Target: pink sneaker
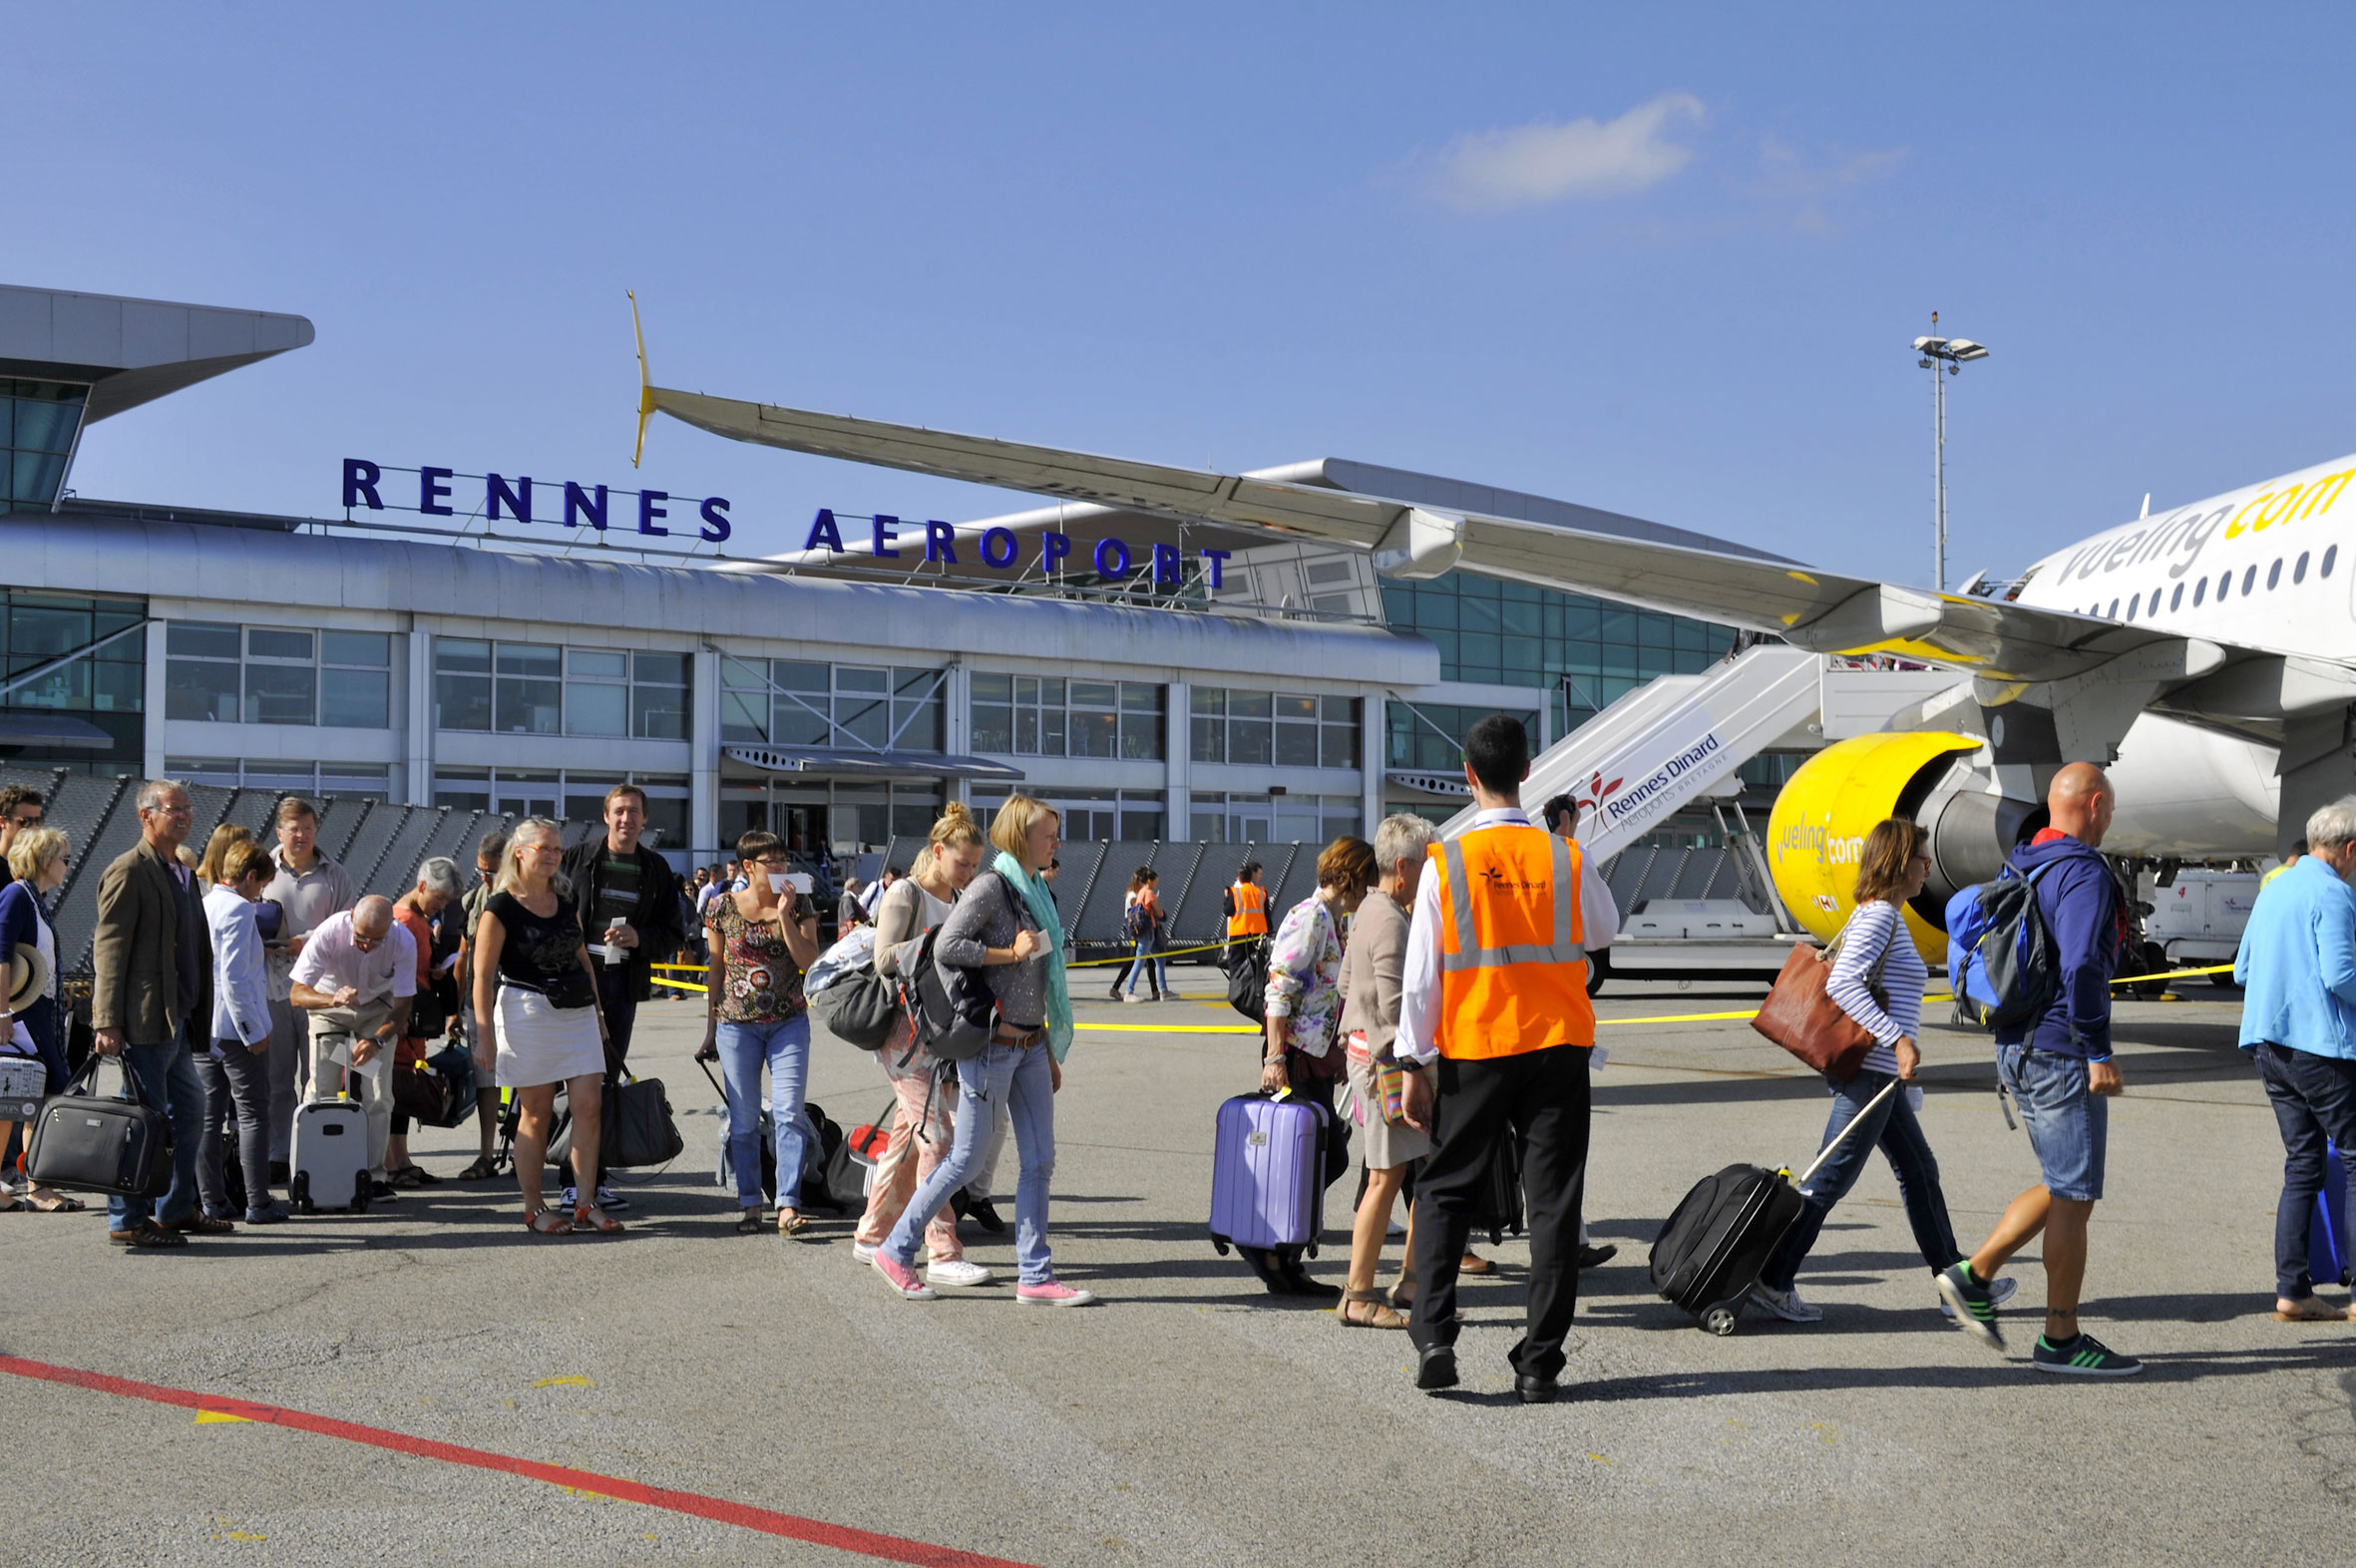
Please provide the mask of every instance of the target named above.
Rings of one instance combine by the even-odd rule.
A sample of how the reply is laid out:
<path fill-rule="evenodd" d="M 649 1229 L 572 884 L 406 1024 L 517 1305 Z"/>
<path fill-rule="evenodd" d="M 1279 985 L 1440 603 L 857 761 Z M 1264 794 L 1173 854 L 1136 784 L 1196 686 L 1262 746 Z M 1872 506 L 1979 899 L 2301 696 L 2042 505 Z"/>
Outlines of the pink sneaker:
<path fill-rule="evenodd" d="M 1094 1304 L 1096 1299 L 1090 1292 L 1065 1286 L 1052 1280 L 1038 1285 L 1021 1285 L 1017 1287 L 1016 1302 L 1020 1305 L 1043 1305 L 1055 1307 L 1081 1307 Z"/>
<path fill-rule="evenodd" d="M 896 1261 L 879 1248 L 873 1257 L 873 1266 L 899 1296 L 912 1301 L 931 1301 L 936 1299 L 936 1293 L 920 1279 L 913 1269 Z"/>

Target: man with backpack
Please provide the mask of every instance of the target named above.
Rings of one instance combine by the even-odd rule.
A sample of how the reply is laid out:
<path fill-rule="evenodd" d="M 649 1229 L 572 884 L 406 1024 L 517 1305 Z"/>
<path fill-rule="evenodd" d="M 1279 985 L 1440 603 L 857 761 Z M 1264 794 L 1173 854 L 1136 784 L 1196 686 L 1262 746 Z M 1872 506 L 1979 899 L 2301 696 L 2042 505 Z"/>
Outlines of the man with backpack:
<path fill-rule="evenodd" d="M 2098 849 L 2112 821 L 2116 798 L 2102 769 L 2080 761 L 2058 771 L 2048 791 L 2049 825 L 2011 855 L 2006 875 L 2032 883 L 2022 918 L 2042 928 L 2022 950 L 2041 956 L 2024 978 L 2038 1003 L 2018 1019 L 1997 1021 L 1999 1086 L 2016 1104 L 2041 1168 L 2042 1182 L 2014 1200 L 1981 1250 L 1937 1276 L 1937 1289 L 1960 1327 L 1994 1350 L 2004 1349 L 1990 1286 L 2006 1262 L 2041 1231 L 2049 1292 L 2045 1328 L 2031 1361 L 2041 1372 L 2108 1377 L 2131 1376 L 2144 1371 L 2141 1361 L 2111 1351 L 2079 1328 L 2077 1311 L 2087 1256 L 2089 1219 L 2104 1185 L 2108 1098 L 2121 1092 L 2123 1080 L 2112 1054 L 2110 984 L 2129 940 L 2125 893 Z"/>

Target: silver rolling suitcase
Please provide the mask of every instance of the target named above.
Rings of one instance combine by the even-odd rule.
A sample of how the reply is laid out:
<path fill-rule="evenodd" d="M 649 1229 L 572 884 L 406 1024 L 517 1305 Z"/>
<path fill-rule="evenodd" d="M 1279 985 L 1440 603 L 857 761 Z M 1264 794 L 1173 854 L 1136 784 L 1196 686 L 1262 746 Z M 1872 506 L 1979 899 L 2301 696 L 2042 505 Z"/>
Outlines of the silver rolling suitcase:
<path fill-rule="evenodd" d="M 369 1208 L 368 1134 L 365 1110 L 360 1102 L 346 1094 L 334 1098 L 314 1100 L 299 1107 L 294 1118 L 289 1196 L 296 1213 L 311 1214 L 323 1209 L 344 1209 L 361 1214 Z"/>

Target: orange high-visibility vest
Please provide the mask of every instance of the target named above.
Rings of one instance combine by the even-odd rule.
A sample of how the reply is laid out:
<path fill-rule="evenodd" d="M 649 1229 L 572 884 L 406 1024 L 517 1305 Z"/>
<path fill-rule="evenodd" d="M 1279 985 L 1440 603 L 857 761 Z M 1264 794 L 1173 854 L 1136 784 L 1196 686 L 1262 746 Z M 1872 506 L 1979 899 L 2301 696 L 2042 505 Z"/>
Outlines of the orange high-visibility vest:
<path fill-rule="evenodd" d="M 1235 913 L 1229 917 L 1226 931 L 1230 941 L 1247 936 L 1265 936 L 1269 930 L 1266 912 L 1266 892 L 1258 883 L 1238 882 L 1231 887 L 1231 895 Z"/>
<path fill-rule="evenodd" d="M 1597 1022 L 1587 988 L 1589 966 L 1584 946 L 1581 846 L 1533 826 L 1498 824 L 1431 846 L 1429 875 L 1438 877 L 1441 1002 L 1434 1041 L 1443 1055 L 1456 1059 L 1490 1058 L 1530 1052 L 1560 1044 L 1592 1046 Z"/>

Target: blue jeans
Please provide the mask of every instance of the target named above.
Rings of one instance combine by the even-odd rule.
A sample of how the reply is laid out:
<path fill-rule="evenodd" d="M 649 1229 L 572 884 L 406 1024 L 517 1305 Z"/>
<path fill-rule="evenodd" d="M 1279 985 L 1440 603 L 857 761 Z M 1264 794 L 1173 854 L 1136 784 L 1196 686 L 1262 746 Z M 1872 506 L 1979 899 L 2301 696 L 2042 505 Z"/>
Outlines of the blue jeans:
<path fill-rule="evenodd" d="M 760 1073 L 765 1062 L 772 1078 L 770 1104 L 777 1168 L 776 1204 L 781 1208 L 798 1207 L 806 1141 L 803 1114 L 811 1036 L 807 1013 L 769 1022 L 719 1022 L 716 1033 L 728 1113 L 728 1146 L 742 1208 L 758 1208 L 764 1200 L 760 1184 Z"/>
<path fill-rule="evenodd" d="M 2086 1059 L 2018 1044 L 1998 1047 L 1999 1078 L 2012 1095 L 2040 1164 L 2043 1183 L 2054 1198 L 2092 1203 L 2102 1198 L 2107 1146 L 2107 1098 L 2091 1094 Z"/>
<path fill-rule="evenodd" d="M 1016 1252 L 1019 1285 L 1043 1285 L 1053 1279 L 1046 1234 L 1054 1149 L 1052 1089 L 1047 1045 L 1043 1043 L 1026 1048 L 994 1044 L 958 1067 L 960 1103 L 955 1118 L 955 1135 L 949 1156 L 919 1188 L 881 1249 L 900 1264 L 913 1268 L 925 1226 L 979 1167 L 981 1151 L 1000 1102 L 1008 1107 L 1019 1163 L 1016 1203 Z"/>
<path fill-rule="evenodd" d="M 2327 1057 L 2276 1044 L 2260 1043 L 2251 1048 L 2255 1067 L 2275 1111 L 2286 1151 L 2283 1190 L 2277 1209 L 2277 1294 L 2283 1300 L 2298 1301 L 2312 1294 L 2310 1228 L 2326 1168 L 2326 1140 L 2336 1142 L 2345 1160 L 2356 1156 L 2356 1061 Z"/>
<path fill-rule="evenodd" d="M 1128 994 L 1134 994 L 1141 979 L 1148 980 L 1157 994 L 1166 993 L 1168 989 L 1166 961 L 1156 955 L 1156 936 L 1148 934 L 1135 942 L 1133 957 L 1121 988 Z"/>
<path fill-rule="evenodd" d="M 171 1129 L 173 1174 L 170 1189 L 159 1199 L 110 1196 L 108 1207 L 112 1231 L 130 1231 L 152 1218 L 170 1226 L 189 1216 L 196 1204 L 196 1165 L 201 1144 L 206 1098 L 188 1048 L 181 1042 L 162 1045 L 128 1044 L 119 1060 L 136 1076 L 143 1101 L 166 1115 Z"/>
<path fill-rule="evenodd" d="M 1880 1105 L 1814 1173 L 1800 1190 L 1804 1206 L 1762 1272 L 1761 1282 L 1777 1291 L 1788 1291 L 1831 1211 L 1860 1178 L 1874 1146 L 1880 1147 L 1898 1182 L 1907 1216 L 1926 1266 L 1934 1272 L 1948 1268 L 1961 1257 L 1940 1186 L 1938 1166 L 1903 1087 Z M 1829 1083 L 1833 1104 L 1821 1147 L 1858 1119 L 1874 1096 L 1894 1080 L 1889 1074 L 1862 1071 L 1845 1083 Z"/>

